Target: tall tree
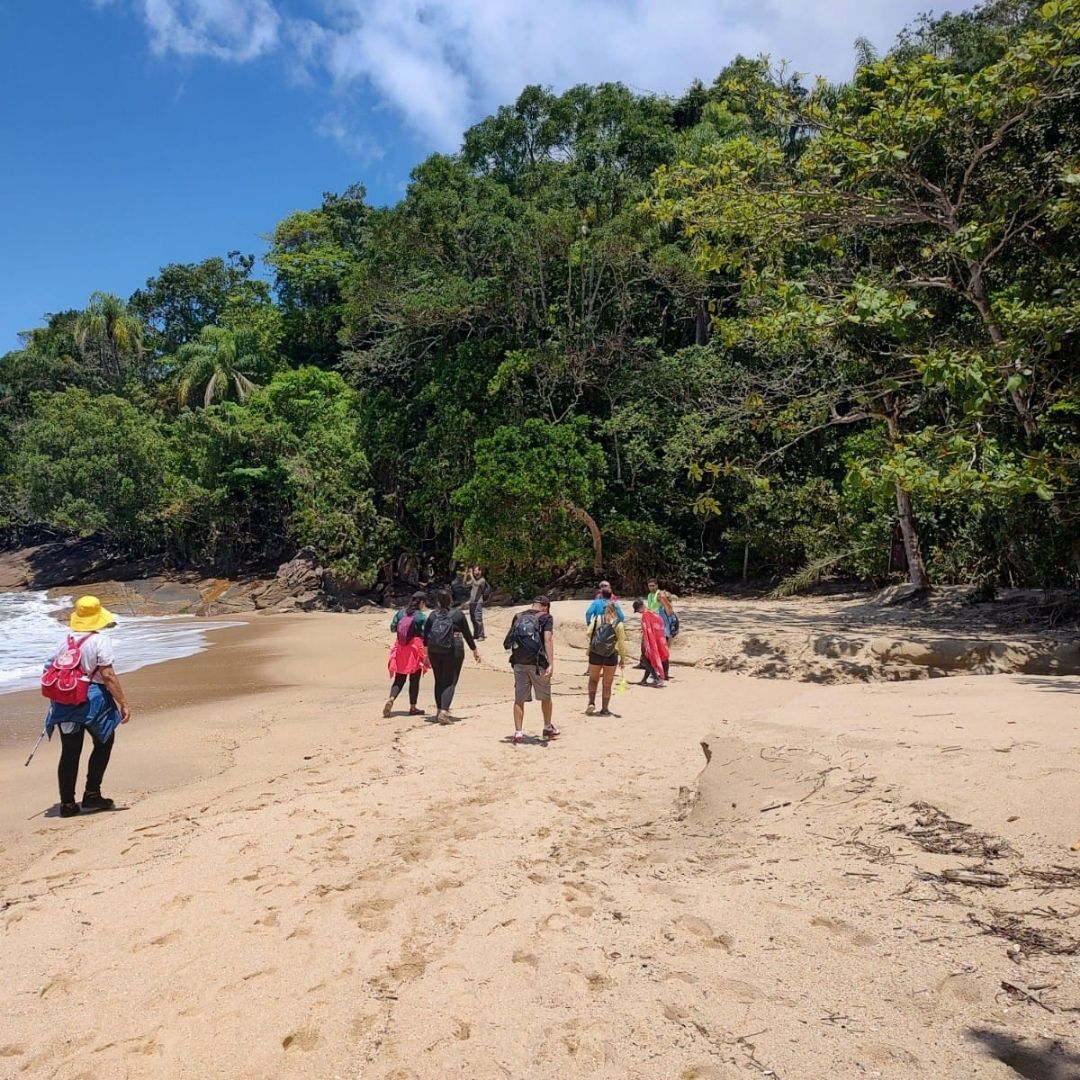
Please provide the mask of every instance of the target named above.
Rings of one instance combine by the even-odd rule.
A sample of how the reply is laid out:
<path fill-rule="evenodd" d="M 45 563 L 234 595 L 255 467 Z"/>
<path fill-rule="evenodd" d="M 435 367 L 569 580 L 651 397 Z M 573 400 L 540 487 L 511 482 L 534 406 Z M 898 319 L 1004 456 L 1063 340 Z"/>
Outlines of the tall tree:
<path fill-rule="evenodd" d="M 90 297 L 87 307 L 77 318 L 74 329 L 75 339 L 85 358 L 96 366 L 103 376 L 113 382 L 119 382 L 143 353 L 144 325 L 138 316 L 132 312 L 121 298 L 106 292 L 94 292 Z"/>
<path fill-rule="evenodd" d="M 258 343 L 252 334 L 216 326 L 206 326 L 201 331 L 197 340 L 182 345 L 175 355 L 174 363 L 178 374 L 177 398 L 179 405 L 208 405 L 231 399 L 244 404 L 257 387 L 253 379 L 264 365 L 258 351 Z"/>

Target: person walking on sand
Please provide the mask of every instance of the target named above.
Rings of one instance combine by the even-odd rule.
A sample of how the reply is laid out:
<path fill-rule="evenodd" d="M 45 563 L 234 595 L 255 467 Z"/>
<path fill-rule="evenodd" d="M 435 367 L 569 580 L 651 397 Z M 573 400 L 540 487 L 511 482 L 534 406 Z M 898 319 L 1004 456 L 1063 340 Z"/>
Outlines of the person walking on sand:
<path fill-rule="evenodd" d="M 659 594 L 660 609 L 658 613 L 664 625 L 665 640 L 670 655 L 671 643 L 678 634 L 680 629 L 680 624 L 678 616 L 673 607 L 673 599 L 670 592 L 661 590 Z M 670 658 L 664 661 L 664 673 L 665 679 L 670 680 Z"/>
<path fill-rule="evenodd" d="M 603 682 L 601 716 L 611 715 L 609 708 L 616 669 L 624 670 L 627 657 L 627 650 L 624 624 L 617 619 L 615 602 L 611 601 L 607 605 L 603 613 L 592 620 L 589 629 L 589 674 L 587 715 L 594 715 L 597 687 Z"/>
<path fill-rule="evenodd" d="M 423 710 L 418 707 L 419 688 L 422 674 L 430 668 L 423 639 L 423 628 L 427 616 L 425 592 L 415 591 L 407 605 L 395 613 L 390 625 L 391 632 L 395 634 L 388 661 L 388 670 L 393 679 L 388 698 L 383 708 L 383 717 L 390 716 L 396 699 L 408 678 L 409 688 L 410 715 L 423 715 Z"/>
<path fill-rule="evenodd" d="M 550 613 L 550 599 L 542 595 L 535 598 L 530 608 L 515 615 L 503 644 L 504 648 L 510 651 L 510 661 L 514 674 L 515 699 L 513 709 L 514 727 L 513 744 L 518 745 L 524 742 L 524 705 L 535 697 L 540 703 L 544 722 L 543 739 L 548 740 L 559 737 L 560 731 L 553 723 L 552 712 L 551 682 L 554 670 L 553 618 Z"/>
<path fill-rule="evenodd" d="M 644 674 L 639 685 L 647 685 L 651 679 L 653 685 L 658 687 L 664 685 L 669 654 L 668 646 L 664 636 L 663 623 L 659 615 L 648 610 L 644 600 L 636 599 L 633 605 L 634 612 L 639 614 L 641 621 L 641 662 L 644 668 Z"/>
<path fill-rule="evenodd" d="M 480 566 L 474 566 L 470 570 L 465 579 L 470 588 L 469 605 L 469 612 L 473 633 L 476 641 L 484 641 L 486 636 L 484 625 L 484 604 L 489 591 L 489 587 Z"/>
<path fill-rule="evenodd" d="M 450 723 L 450 712 L 464 660 L 464 647 L 467 642 L 477 665 L 482 661 L 464 613 L 454 606 L 450 590 L 443 589 L 437 593 L 435 609 L 426 617 L 423 628 L 423 639 L 434 678 L 437 718 L 440 723 Z"/>
<path fill-rule="evenodd" d="M 625 617 L 618 600 L 614 595 L 610 581 L 600 581 L 597 595 L 587 608 L 585 615 L 585 625 L 588 627 L 596 617 L 602 615 L 609 603 L 614 602 L 617 619 L 620 623 L 624 621 Z"/>
<path fill-rule="evenodd" d="M 114 668 L 113 642 L 103 631 L 115 624 L 116 619 L 95 596 L 84 596 L 78 599 L 69 621 L 71 632 L 46 665 L 42 678 L 42 693 L 52 701 L 45 721 L 45 734 L 51 740 L 53 730 L 59 727 L 61 743 L 58 777 L 61 817 L 114 809 L 114 800 L 102 796 L 101 787 L 114 745 L 116 727 L 130 721 L 130 712 L 123 689 Z M 81 805 L 75 798 L 82 749 L 87 731 L 93 743 Z"/>

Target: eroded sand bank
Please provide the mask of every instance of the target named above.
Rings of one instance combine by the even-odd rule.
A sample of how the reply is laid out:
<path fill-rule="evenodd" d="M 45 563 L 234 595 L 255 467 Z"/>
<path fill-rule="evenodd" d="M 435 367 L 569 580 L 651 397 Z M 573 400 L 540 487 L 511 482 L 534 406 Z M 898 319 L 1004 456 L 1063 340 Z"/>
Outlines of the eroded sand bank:
<path fill-rule="evenodd" d="M 584 718 L 583 655 L 561 647 L 556 704 L 561 740 L 509 746 L 511 682 L 499 644 L 507 615 L 494 612 L 483 668 L 467 666 L 450 728 L 398 714 L 384 721 L 385 617 L 285 616 L 232 632 L 208 653 L 133 677 L 134 722 L 123 731 L 106 788 L 132 809 L 73 822 L 33 816 L 53 804 L 55 746 L 24 771 L 25 750 L 4 751 L 0 913 L 0 1077 L 674 1077 L 1074 1077 L 1080 1074 L 1080 957 L 1065 953 L 1080 936 L 1080 894 L 1036 873 L 1080 867 L 1077 748 L 1080 678 L 993 675 L 882 684 L 818 685 L 681 668 L 665 690 L 632 689 L 614 701 L 619 718 Z M 946 855 L 923 849 L 936 817 L 911 805 L 924 802 L 971 827 Z M 942 882 L 943 870 L 985 863 L 1010 879 L 1003 889 Z M 154 686 L 199 687 L 200 700 L 174 709 Z M 581 605 L 566 604 L 555 614 L 576 621 Z M 526 730 L 540 732 L 533 705 Z"/>

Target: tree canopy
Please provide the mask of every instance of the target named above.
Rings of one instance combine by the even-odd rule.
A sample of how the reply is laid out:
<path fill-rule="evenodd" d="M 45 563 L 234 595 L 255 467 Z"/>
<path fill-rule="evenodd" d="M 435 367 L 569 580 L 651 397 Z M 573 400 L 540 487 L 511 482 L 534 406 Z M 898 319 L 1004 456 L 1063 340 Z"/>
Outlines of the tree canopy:
<path fill-rule="evenodd" d="M 361 588 L 399 557 L 483 562 L 496 580 L 521 590 L 601 566 L 631 589 L 656 572 L 674 587 L 708 587 L 735 575 L 805 583 L 826 570 L 876 581 L 1075 584 L 1080 568 L 1077 474 L 1079 444 L 1080 0 L 995 0 L 968 12 L 920 18 L 881 56 L 862 40 L 848 84 L 810 84 L 764 58 L 735 57 L 715 78 L 671 99 L 608 83 L 556 92 L 535 85 L 463 134 L 461 151 L 421 161 L 397 205 L 373 207 L 358 183 L 271 228 L 265 269 L 242 252 L 164 267 L 128 300 L 95 292 L 84 311 L 51 314 L 0 361 L 0 535 L 14 541 L 28 527 L 101 532 L 135 552 L 230 571 L 271 563 L 302 544 L 315 547 L 342 581 Z"/>

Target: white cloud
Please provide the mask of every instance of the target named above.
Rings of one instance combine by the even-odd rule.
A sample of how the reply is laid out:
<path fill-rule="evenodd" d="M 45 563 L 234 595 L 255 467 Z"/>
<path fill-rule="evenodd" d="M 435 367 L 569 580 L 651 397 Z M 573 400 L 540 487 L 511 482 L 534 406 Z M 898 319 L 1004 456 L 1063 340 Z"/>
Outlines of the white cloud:
<path fill-rule="evenodd" d="M 264 0 L 140 0 L 155 51 L 245 60 L 278 48 L 293 74 L 330 81 L 340 106 L 359 88 L 397 111 L 418 136 L 444 149 L 456 148 L 463 129 L 497 106 L 514 100 L 525 84 L 538 83 L 562 89 L 579 82 L 620 81 L 638 89 L 675 94 L 696 77 L 709 81 L 734 55 L 770 54 L 775 61 L 787 60 L 800 72 L 842 80 L 850 75 L 854 61 L 853 42 L 860 34 L 886 47 L 899 29 L 927 6 L 924 0 Z M 970 8 L 972 0 L 940 0 L 937 10 Z"/>
<path fill-rule="evenodd" d="M 368 161 L 381 159 L 384 154 L 382 147 L 367 135 L 354 129 L 349 123 L 347 118 L 342 112 L 335 111 L 325 114 L 316 127 L 316 134 L 334 141 L 352 156 Z"/>
<path fill-rule="evenodd" d="M 246 62 L 277 49 L 282 18 L 273 0 L 138 0 L 150 36 L 151 48 L 158 56 L 173 53 L 180 56 L 210 56 L 224 61 Z"/>

